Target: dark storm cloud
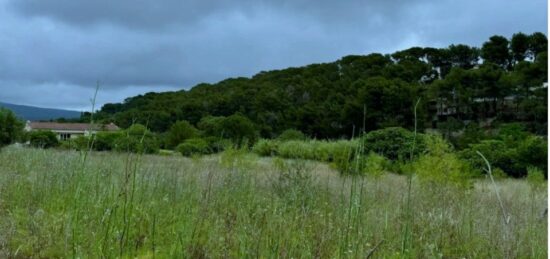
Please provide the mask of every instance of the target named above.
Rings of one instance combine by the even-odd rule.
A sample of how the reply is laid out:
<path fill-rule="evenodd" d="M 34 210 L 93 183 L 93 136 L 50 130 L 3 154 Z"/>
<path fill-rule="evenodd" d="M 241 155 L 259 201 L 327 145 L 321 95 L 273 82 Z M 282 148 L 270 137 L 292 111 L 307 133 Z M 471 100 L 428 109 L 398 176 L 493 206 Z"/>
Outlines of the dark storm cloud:
<path fill-rule="evenodd" d="M 528 33 L 547 30 L 546 0 L 517 1 L 483 0 L 454 1 L 402 0 L 377 1 L 279 0 L 200 1 L 104 0 L 85 1 L 67 0 L 0 0 L 0 101 L 72 108 L 89 107 L 88 100 L 97 80 L 101 82 L 100 103 L 120 101 L 131 95 L 152 91 L 176 90 L 190 87 L 199 82 L 214 82 L 231 76 L 249 76 L 262 70 L 302 65 L 310 63 L 332 61 L 349 54 L 386 53 L 416 45 L 442 47 L 454 43 L 464 43 L 478 46 L 494 33 L 509 37 L 518 30 Z"/>

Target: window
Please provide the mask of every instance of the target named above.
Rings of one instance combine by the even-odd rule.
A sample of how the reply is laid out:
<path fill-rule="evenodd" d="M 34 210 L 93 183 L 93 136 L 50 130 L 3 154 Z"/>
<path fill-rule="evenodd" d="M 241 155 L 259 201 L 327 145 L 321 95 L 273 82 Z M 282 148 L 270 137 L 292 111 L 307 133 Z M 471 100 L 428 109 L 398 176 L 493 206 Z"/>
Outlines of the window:
<path fill-rule="evenodd" d="M 69 140 L 71 138 L 71 134 L 67 133 L 60 133 L 59 136 L 60 140 Z"/>

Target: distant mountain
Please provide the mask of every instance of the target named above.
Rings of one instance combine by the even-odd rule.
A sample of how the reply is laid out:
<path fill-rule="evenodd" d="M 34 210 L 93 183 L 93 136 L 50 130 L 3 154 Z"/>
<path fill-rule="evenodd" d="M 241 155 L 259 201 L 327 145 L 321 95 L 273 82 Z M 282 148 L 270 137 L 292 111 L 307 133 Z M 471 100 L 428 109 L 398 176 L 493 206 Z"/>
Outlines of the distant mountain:
<path fill-rule="evenodd" d="M 0 102 L 0 107 L 3 107 L 9 109 L 15 113 L 17 117 L 23 120 L 29 120 L 33 121 L 42 120 L 48 120 L 62 118 L 70 119 L 79 118 L 82 112 L 77 111 L 57 109 L 36 107 L 32 106 L 22 105 L 13 104 Z"/>

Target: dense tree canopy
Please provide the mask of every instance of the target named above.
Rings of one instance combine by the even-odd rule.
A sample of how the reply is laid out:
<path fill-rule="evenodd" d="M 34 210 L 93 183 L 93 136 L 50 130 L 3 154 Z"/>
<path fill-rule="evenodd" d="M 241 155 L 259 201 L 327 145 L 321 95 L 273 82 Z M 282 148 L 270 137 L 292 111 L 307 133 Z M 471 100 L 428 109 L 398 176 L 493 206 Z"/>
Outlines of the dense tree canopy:
<path fill-rule="evenodd" d="M 13 112 L 7 109 L 0 108 L 0 148 L 15 142 L 22 132 L 23 127 L 23 123 L 18 120 Z"/>
<path fill-rule="evenodd" d="M 238 141 L 244 137 L 236 133 L 246 131 L 249 137 L 256 131 L 263 137 L 274 138 L 287 129 L 296 129 L 311 137 L 320 138 L 333 138 L 348 137 L 363 130 L 368 131 L 391 126 L 398 126 L 411 129 L 414 124 L 412 105 L 418 98 L 422 100 L 418 112 L 419 128 L 445 127 L 447 120 L 466 122 L 476 121 L 482 123 L 488 120 L 524 123 L 529 131 L 540 134 L 546 134 L 546 87 L 541 87 L 547 80 L 547 39 L 544 33 L 523 34 L 518 33 L 509 38 L 496 35 L 491 37 L 479 48 L 462 44 L 453 44 L 446 48 L 432 48 L 414 47 L 387 55 L 376 53 L 364 56 L 352 55 L 330 63 L 317 64 L 258 73 L 250 78 L 232 78 L 213 84 L 200 84 L 188 90 L 140 95 L 126 99 L 123 103 L 105 104 L 95 118 L 108 122 L 112 121 L 125 128 L 136 122 L 146 125 L 154 132 L 166 132 L 178 121 L 185 121 L 201 130 L 208 136 L 230 136 Z"/>

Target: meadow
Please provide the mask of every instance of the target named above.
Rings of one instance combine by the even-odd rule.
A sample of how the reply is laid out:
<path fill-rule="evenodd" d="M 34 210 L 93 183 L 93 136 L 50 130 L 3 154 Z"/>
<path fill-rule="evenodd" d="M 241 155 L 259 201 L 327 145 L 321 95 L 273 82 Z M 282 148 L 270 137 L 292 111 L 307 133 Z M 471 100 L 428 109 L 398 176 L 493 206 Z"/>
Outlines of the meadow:
<path fill-rule="evenodd" d="M 502 203 L 502 209 L 491 182 L 483 178 L 477 179 L 471 188 L 423 183 L 416 177 L 386 173 L 376 176 L 344 176 L 324 163 L 302 160 L 261 157 L 245 151 L 229 149 L 219 154 L 199 157 L 166 156 L 108 152 L 87 152 L 33 149 L 9 146 L 0 152 L 0 258 L 120 257 L 127 258 L 403 258 L 547 258 L 547 220 L 541 213 L 546 206 L 546 186 L 521 179 L 499 179 L 496 184 Z"/>

